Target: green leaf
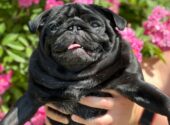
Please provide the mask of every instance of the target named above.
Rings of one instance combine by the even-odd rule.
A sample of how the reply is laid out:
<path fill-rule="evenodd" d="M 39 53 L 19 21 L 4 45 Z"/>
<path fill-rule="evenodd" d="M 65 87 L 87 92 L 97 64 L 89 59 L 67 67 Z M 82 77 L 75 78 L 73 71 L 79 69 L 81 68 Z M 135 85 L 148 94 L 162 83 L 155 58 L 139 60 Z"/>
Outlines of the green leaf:
<path fill-rule="evenodd" d="M 9 67 L 13 69 L 12 70 L 16 71 L 19 70 L 17 65 L 13 65 Z"/>
<path fill-rule="evenodd" d="M 13 62 L 13 58 L 10 56 L 5 56 L 3 59 L 4 64 L 5 63 L 9 63 Z"/>
<path fill-rule="evenodd" d="M 99 5 L 100 4 L 100 0 L 95 0 L 94 3 L 95 4 Z"/>
<path fill-rule="evenodd" d="M 26 49 L 26 53 L 27 57 L 30 57 L 32 53 L 33 49 L 29 47 L 27 48 Z"/>
<path fill-rule="evenodd" d="M 3 103 L 8 102 L 10 100 L 11 96 L 9 93 L 5 93 L 3 96 Z"/>
<path fill-rule="evenodd" d="M 27 35 L 27 38 L 31 41 L 31 45 L 34 47 L 37 45 L 38 41 L 38 37 L 35 35 Z"/>
<path fill-rule="evenodd" d="M 142 51 L 143 56 L 146 57 L 151 57 L 155 56 L 162 60 L 164 63 L 165 61 L 163 57 L 163 54 L 160 48 L 154 44 L 150 42 L 146 42 L 145 40 L 144 45 L 144 47 Z"/>
<path fill-rule="evenodd" d="M 26 40 L 27 39 L 22 36 L 20 36 L 18 37 L 19 43 L 20 41 L 23 45 L 28 46 L 29 46 L 28 41 Z"/>
<path fill-rule="evenodd" d="M 25 31 L 29 31 L 29 29 L 27 25 L 24 25 L 23 28 Z"/>
<path fill-rule="evenodd" d="M 1 23 L 0 26 L 0 34 L 3 34 L 5 32 L 6 28 L 5 23 Z"/>
<path fill-rule="evenodd" d="M 33 13 L 41 13 L 43 11 L 42 8 L 35 8 L 34 10 L 33 8 Z"/>
<path fill-rule="evenodd" d="M 143 36 L 144 31 L 143 27 L 137 27 L 136 30 L 136 36 L 139 37 Z"/>
<path fill-rule="evenodd" d="M 8 55 L 12 57 L 15 61 L 22 63 L 25 63 L 25 59 L 18 55 L 9 50 L 7 50 Z"/>
<path fill-rule="evenodd" d="M 20 89 L 16 87 L 12 87 L 10 90 L 10 91 L 14 96 L 15 99 L 19 99 L 23 94 L 21 90 Z"/>
<path fill-rule="evenodd" d="M 128 0 L 131 4 L 136 5 L 137 1 L 138 0 Z"/>
<path fill-rule="evenodd" d="M 1 106 L 2 112 L 7 113 L 9 109 L 7 105 L 4 104 Z"/>
<path fill-rule="evenodd" d="M 104 0 L 101 4 L 102 6 L 107 8 L 108 7 L 112 5 L 108 2 L 106 1 L 105 1 Z"/>
<path fill-rule="evenodd" d="M 21 43 L 20 45 L 17 41 L 15 44 L 8 43 L 6 46 L 11 47 L 9 48 L 17 50 L 21 51 L 25 49 L 25 48 Z"/>
<path fill-rule="evenodd" d="M 126 0 L 120 0 L 121 3 L 125 2 L 124 3 L 128 1 Z"/>
<path fill-rule="evenodd" d="M 1 58 L 4 52 L 3 48 L 0 46 L 0 56 Z"/>
<path fill-rule="evenodd" d="M 26 65 L 24 63 L 20 63 L 19 65 L 20 73 L 24 75 L 26 74 L 26 69 L 25 71 L 26 67 L 25 69 Z"/>
<path fill-rule="evenodd" d="M 149 42 L 150 41 L 150 37 L 145 35 L 142 35 L 141 38 L 144 42 Z"/>
<path fill-rule="evenodd" d="M 62 0 L 66 3 L 70 2 L 70 0 Z"/>
<path fill-rule="evenodd" d="M 94 3 L 101 6 L 106 7 L 106 8 L 111 6 L 112 4 L 110 2 L 101 0 L 95 0 L 95 2 Z"/>
<path fill-rule="evenodd" d="M 13 44 L 14 44 L 16 39 L 17 39 L 18 35 L 19 34 L 10 33 L 12 34 L 7 34 L 2 40 L 2 45 L 6 45 L 10 43 Z"/>
<path fill-rule="evenodd" d="M 13 76 L 12 80 L 14 81 L 12 82 L 16 84 L 14 85 L 20 88 L 22 88 L 22 92 L 26 90 L 28 86 L 27 74 L 29 73 L 25 73 L 24 75 L 20 73 L 20 70 L 16 70 L 18 71 L 15 71 L 15 76 Z"/>

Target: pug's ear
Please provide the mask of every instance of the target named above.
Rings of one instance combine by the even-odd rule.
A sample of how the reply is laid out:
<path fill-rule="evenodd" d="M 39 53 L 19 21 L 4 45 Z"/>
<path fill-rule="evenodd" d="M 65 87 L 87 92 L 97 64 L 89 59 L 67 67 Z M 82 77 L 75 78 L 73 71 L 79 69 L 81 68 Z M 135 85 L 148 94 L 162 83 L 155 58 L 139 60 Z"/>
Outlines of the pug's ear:
<path fill-rule="evenodd" d="M 34 19 L 30 21 L 29 21 L 28 25 L 30 32 L 35 33 L 37 31 L 41 31 L 42 28 L 46 22 L 48 17 L 49 17 L 51 10 L 47 10 L 43 12 L 38 16 Z"/>
<path fill-rule="evenodd" d="M 105 17 L 110 20 L 110 24 L 113 25 L 111 26 L 115 28 L 116 27 L 120 30 L 122 30 L 126 27 L 127 23 L 127 21 L 122 17 L 116 14 L 110 10 L 106 8 L 104 8 L 100 6 L 92 4 L 91 6 L 90 4 L 90 6 L 100 13 Z"/>

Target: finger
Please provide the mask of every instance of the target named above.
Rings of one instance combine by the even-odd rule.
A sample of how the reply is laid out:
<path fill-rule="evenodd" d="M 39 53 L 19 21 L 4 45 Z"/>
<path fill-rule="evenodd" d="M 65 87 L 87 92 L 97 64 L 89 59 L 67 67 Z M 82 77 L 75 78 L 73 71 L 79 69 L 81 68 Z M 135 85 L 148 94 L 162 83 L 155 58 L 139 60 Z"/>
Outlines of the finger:
<path fill-rule="evenodd" d="M 107 114 L 105 115 L 103 115 L 103 116 L 92 119 L 90 119 L 86 120 L 76 115 L 72 115 L 71 117 L 73 121 L 81 124 L 88 125 L 113 125 L 114 120 L 113 119 L 111 115 Z"/>
<path fill-rule="evenodd" d="M 114 123 L 113 124 L 114 120 L 113 118 L 110 114 L 106 114 L 100 117 L 96 117 L 98 118 L 93 119 L 90 121 L 88 122 L 94 123 L 91 125 L 113 125 Z"/>
<path fill-rule="evenodd" d="M 78 123 L 86 125 L 87 124 L 87 120 L 84 119 L 76 115 L 72 115 L 71 118 L 73 121 Z"/>
<path fill-rule="evenodd" d="M 104 92 L 109 93 L 114 97 L 116 97 L 120 95 L 117 91 L 109 89 L 104 89 L 100 91 Z"/>
<path fill-rule="evenodd" d="M 80 100 L 80 104 L 86 105 L 86 106 L 98 108 L 103 109 L 112 109 L 114 104 L 114 98 L 110 97 L 99 97 L 87 96 L 89 97 L 84 97 Z"/>
<path fill-rule="evenodd" d="M 67 115 L 69 114 L 60 108 L 56 108 L 58 107 L 54 105 L 55 104 L 49 103 L 45 105 L 47 105 L 47 106 L 60 112 Z"/>
<path fill-rule="evenodd" d="M 52 125 L 52 124 L 46 116 L 45 125 Z"/>
<path fill-rule="evenodd" d="M 46 113 L 47 117 L 48 117 L 53 120 L 59 122 L 63 123 L 64 124 L 68 124 L 69 122 L 69 121 L 66 116 L 63 115 L 57 111 L 47 106 L 46 107 Z"/>

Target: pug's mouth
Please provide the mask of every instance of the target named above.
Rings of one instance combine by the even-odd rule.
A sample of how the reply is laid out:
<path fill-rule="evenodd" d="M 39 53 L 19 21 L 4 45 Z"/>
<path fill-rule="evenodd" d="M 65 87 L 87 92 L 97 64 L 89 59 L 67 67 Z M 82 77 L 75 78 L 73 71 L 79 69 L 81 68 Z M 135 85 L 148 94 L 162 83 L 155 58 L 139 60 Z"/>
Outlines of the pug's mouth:
<path fill-rule="evenodd" d="M 75 43 L 76 44 L 72 43 L 74 44 L 70 44 L 68 47 L 68 50 L 73 50 L 79 48 L 84 48 L 80 46 L 82 45 L 78 44 Z"/>
<path fill-rule="evenodd" d="M 59 45 L 53 45 L 51 46 L 52 50 L 52 54 L 55 55 L 61 56 L 64 55 L 69 55 L 67 54 L 72 55 L 74 55 L 74 57 L 77 56 L 85 56 L 90 58 L 94 58 L 98 55 L 99 55 L 101 51 L 102 50 L 98 48 L 100 47 L 93 47 L 93 48 L 86 46 L 84 46 L 78 43 L 74 42 L 72 43 L 69 44 L 69 45 L 62 47 L 57 46 Z"/>
<path fill-rule="evenodd" d="M 84 54 L 82 55 L 86 54 L 90 56 L 94 56 L 95 53 L 85 48 L 79 44 L 77 43 L 73 43 L 71 44 L 67 47 L 67 51 L 74 53 L 75 53 Z"/>
<path fill-rule="evenodd" d="M 89 65 L 96 62 L 97 61 L 101 58 L 102 55 L 99 51 L 98 53 L 98 48 L 95 49 L 89 48 L 78 43 L 73 43 L 69 44 L 64 50 L 57 51 L 59 50 L 53 48 L 56 48 L 53 46 L 52 56 L 55 61 L 66 69 L 70 70 L 71 71 L 79 71 L 83 69 Z"/>

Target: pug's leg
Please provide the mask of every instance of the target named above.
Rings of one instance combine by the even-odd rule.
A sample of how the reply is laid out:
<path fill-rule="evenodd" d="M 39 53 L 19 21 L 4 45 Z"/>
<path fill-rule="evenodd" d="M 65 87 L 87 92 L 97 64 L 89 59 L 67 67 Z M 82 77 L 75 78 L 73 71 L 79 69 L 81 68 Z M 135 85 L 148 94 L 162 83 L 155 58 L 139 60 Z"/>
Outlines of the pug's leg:
<path fill-rule="evenodd" d="M 134 76 L 129 76 L 131 75 L 124 77 L 122 78 L 122 76 L 119 80 L 115 80 L 115 82 L 110 85 L 110 88 L 114 89 L 121 93 L 123 95 L 145 108 L 154 112 L 155 112 L 159 113 L 168 117 L 170 123 L 170 98 L 166 95 L 164 94 L 158 89 L 152 85 L 148 83 L 147 83 L 139 78 Z M 127 79 L 125 80 L 121 80 L 123 79 Z"/>
<path fill-rule="evenodd" d="M 25 93 L 25 95 L 20 98 L 14 106 L 8 113 L 5 117 L 0 123 L 0 125 L 23 125 L 26 121 L 30 119 L 41 105 L 36 99 L 32 97 L 27 93 Z"/>

